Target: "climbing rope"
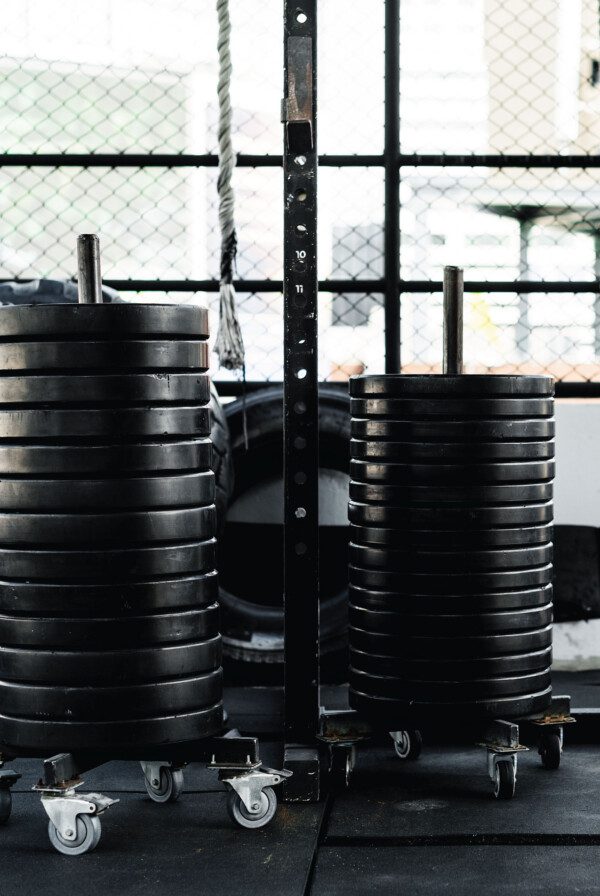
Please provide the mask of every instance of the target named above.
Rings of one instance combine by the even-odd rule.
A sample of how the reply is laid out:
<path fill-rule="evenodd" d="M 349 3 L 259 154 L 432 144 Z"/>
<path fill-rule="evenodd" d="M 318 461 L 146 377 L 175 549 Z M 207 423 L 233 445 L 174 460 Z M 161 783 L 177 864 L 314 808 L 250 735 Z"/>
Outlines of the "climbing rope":
<path fill-rule="evenodd" d="M 234 193 L 232 185 L 232 176 L 235 165 L 235 157 L 232 144 L 232 113 L 230 92 L 232 68 L 230 48 L 231 26 L 229 12 L 229 0 L 217 0 L 216 6 L 218 17 L 219 33 L 218 40 L 219 74 L 217 91 L 219 110 L 218 141 L 219 161 L 219 174 L 217 186 L 219 201 L 219 221 L 221 236 L 221 246 L 219 320 L 217 335 L 214 349 L 218 356 L 220 366 L 232 370 L 245 368 L 244 344 L 238 316 L 233 278 L 237 246 L 234 216 Z"/>

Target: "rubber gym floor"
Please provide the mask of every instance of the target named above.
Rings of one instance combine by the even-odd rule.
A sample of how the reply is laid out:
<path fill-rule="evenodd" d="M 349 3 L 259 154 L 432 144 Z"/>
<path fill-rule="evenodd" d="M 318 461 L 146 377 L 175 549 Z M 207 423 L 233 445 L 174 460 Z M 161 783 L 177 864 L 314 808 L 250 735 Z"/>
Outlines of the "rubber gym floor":
<path fill-rule="evenodd" d="M 56 854 L 47 839 L 45 814 L 31 789 L 41 770 L 37 760 L 13 763 L 23 776 L 13 791 L 14 805 L 11 821 L 2 829 L 0 896 L 41 893 L 47 896 L 104 892 L 133 896 L 144 894 L 190 896 L 210 891 L 236 896 L 350 896 L 368 894 L 476 894 L 600 894 L 600 751 L 596 742 L 600 709 L 600 672 L 554 675 L 555 693 L 570 693 L 578 725 L 567 729 L 565 755 L 557 773 L 543 770 L 535 750 L 520 756 L 515 799 L 511 801 L 493 800 L 483 749 L 452 746 L 426 746 L 418 763 L 402 763 L 385 744 L 362 744 L 350 788 L 315 804 L 280 804 L 276 818 L 266 829 L 254 831 L 235 829 L 226 814 L 225 795 L 214 774 L 197 765 L 185 769 L 185 792 L 176 804 L 156 805 L 145 795 L 140 768 L 134 763 L 110 763 L 86 774 L 84 790 L 98 790 L 121 800 L 103 816 L 102 837 L 96 852 L 75 859 Z M 276 734 L 281 722 L 281 692 L 275 688 L 230 689 L 225 696 L 232 723 L 246 733 L 260 734 L 264 762 L 279 762 Z M 325 689 L 324 702 L 343 701 L 343 693 Z"/>

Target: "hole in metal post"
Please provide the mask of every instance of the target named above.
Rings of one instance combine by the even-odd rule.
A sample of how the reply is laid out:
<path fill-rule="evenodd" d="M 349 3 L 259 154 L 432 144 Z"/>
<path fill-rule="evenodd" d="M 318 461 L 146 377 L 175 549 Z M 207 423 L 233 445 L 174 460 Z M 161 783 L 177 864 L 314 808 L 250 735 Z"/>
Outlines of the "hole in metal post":
<path fill-rule="evenodd" d="M 294 482 L 299 485 L 303 485 L 307 482 L 307 477 L 305 473 L 303 472 L 297 472 L 294 477 Z"/>
<path fill-rule="evenodd" d="M 294 409 L 295 413 L 300 415 L 305 413 L 306 411 L 306 405 L 304 402 L 300 401 L 294 404 Z"/>
<path fill-rule="evenodd" d="M 307 370 L 304 368 L 300 368 L 297 372 L 297 378 L 301 380 L 307 377 Z"/>
<path fill-rule="evenodd" d="M 306 554 L 307 548 L 306 544 L 300 542 L 295 545 L 295 550 L 297 555 L 301 556 L 305 554 Z"/>
<path fill-rule="evenodd" d="M 296 19 L 297 23 L 301 24 L 305 24 L 308 20 L 308 16 L 302 11 L 301 10 L 297 10 L 296 15 Z"/>
<path fill-rule="evenodd" d="M 302 519 L 306 518 L 306 509 L 303 507 L 298 507 L 297 509 L 296 507 L 295 515 L 297 519 Z"/>
<path fill-rule="evenodd" d="M 301 155 L 297 155 L 294 160 L 297 165 L 301 167 L 305 165 L 307 160 L 305 155 Z"/>

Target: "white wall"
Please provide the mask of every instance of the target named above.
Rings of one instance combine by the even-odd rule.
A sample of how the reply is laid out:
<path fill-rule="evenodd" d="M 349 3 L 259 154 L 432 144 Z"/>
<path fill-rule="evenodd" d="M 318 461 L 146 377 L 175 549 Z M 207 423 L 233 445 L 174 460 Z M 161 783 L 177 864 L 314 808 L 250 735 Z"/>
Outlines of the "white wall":
<path fill-rule="evenodd" d="M 565 399 L 556 401 L 556 470 L 555 493 L 555 523 L 559 525 L 573 525 L 600 526 L 600 399 Z M 554 647 L 554 668 L 571 671 L 600 668 L 600 618 L 587 621 L 565 622 L 555 625 L 553 641 Z"/>
<path fill-rule="evenodd" d="M 564 399 L 556 401 L 556 461 L 555 502 L 555 523 L 561 525 L 577 525 L 600 526 L 600 399 Z"/>

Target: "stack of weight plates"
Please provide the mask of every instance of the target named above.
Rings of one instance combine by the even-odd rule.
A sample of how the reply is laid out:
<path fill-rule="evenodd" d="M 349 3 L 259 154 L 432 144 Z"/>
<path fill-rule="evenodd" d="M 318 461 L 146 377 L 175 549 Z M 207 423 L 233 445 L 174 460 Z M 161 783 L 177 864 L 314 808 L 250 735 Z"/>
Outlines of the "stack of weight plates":
<path fill-rule="evenodd" d="M 552 484 L 554 473 L 553 380 L 542 376 L 389 376 L 361 376 L 351 380 L 350 587 L 350 705 L 394 729 L 412 721 L 424 724 L 443 715 L 471 717 L 514 717 L 544 709 L 550 702 L 552 594 Z"/>
<path fill-rule="evenodd" d="M 0 707 L 0 750 L 6 754 L 49 755 L 64 750 L 148 757 L 147 747 L 182 743 L 214 734 L 222 725 L 222 691 L 215 560 L 215 511 L 210 439 L 207 321 L 206 310 L 188 306 L 114 304 L 0 307 Z"/>

